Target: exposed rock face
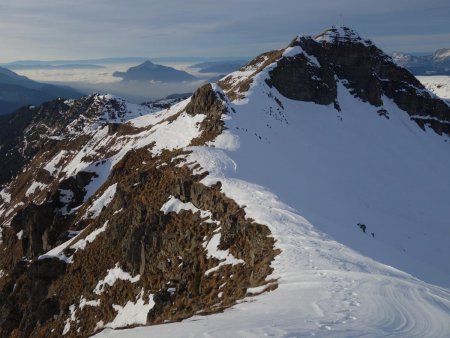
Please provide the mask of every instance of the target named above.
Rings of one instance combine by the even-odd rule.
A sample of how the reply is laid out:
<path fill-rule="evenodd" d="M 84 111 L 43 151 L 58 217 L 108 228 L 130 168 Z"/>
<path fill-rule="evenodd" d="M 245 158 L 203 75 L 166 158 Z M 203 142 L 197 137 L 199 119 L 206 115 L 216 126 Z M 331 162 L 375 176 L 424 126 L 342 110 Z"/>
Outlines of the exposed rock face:
<path fill-rule="evenodd" d="M 67 136 L 77 137 L 83 130 L 85 126 L 91 125 L 93 121 L 114 122 L 117 127 L 119 122 L 126 122 L 129 118 L 170 107 L 170 105 L 180 100 L 177 99 L 169 99 L 147 103 L 134 113 L 123 100 L 108 96 L 94 94 L 74 101 L 60 99 L 48 102 L 39 107 L 24 107 L 12 114 L 0 116 L 0 123 L 8 128 L 8 132 L 0 133 L 0 158 L 5 159 L 0 169 L 0 186 L 12 179 L 44 147 L 49 151 L 54 152 L 61 138 Z M 72 148 L 78 146 L 72 142 Z M 54 139 L 49 139 L 50 134 Z M 79 144 L 83 144 L 81 138 Z"/>
<path fill-rule="evenodd" d="M 354 32 L 347 28 L 343 28 L 341 33 L 336 29 L 328 31 L 312 40 L 304 39 L 303 46 L 306 51 L 315 55 L 321 64 L 333 64 L 334 71 L 339 79 L 348 81 L 348 87 L 354 90 L 355 96 L 376 106 L 381 106 L 383 102 L 383 95 L 393 100 L 400 108 L 404 110 L 420 125 L 428 124 L 439 134 L 443 133 L 450 134 L 450 108 L 446 103 L 430 94 L 420 82 L 407 70 L 396 65 L 389 56 L 385 54 L 369 41 L 354 36 Z M 319 45 L 313 44 L 318 41 Z"/>
<path fill-rule="evenodd" d="M 69 107 L 61 100 L 57 100 L 45 104 L 38 108 L 25 107 L 12 114 L 0 116 L 0 123 L 4 126 L 8 126 L 8 132 L 0 133 L 0 155 L 2 159 L 6 159 L 0 169 L 0 185 L 9 181 L 12 177 L 16 176 L 19 170 L 39 151 L 42 146 L 42 138 L 48 131 L 45 126 L 52 128 L 60 128 L 65 126 L 68 122 L 64 122 L 61 115 L 53 114 L 49 119 L 49 112 L 66 112 Z"/>
<path fill-rule="evenodd" d="M 269 74 L 266 80 L 267 84 L 276 88 L 283 96 L 295 100 L 307 101 L 325 105 L 333 104 L 336 109 L 340 110 L 337 94 L 337 85 L 339 81 L 351 91 L 354 96 L 383 110 L 383 97 L 391 99 L 402 109 L 406 111 L 421 127 L 428 126 L 440 134 L 445 133 L 450 135 L 450 107 L 446 103 L 429 93 L 421 83 L 410 73 L 405 69 L 396 65 L 391 58 L 380 50 L 369 40 L 365 40 L 352 30 L 346 27 L 330 29 L 315 37 L 300 36 L 293 40 L 285 50 L 264 54 L 275 56 L 271 58 L 260 56 L 262 65 L 252 74 L 244 79 L 240 79 L 238 74 L 229 76 L 219 83 L 231 100 L 244 97 L 244 93 L 248 90 L 253 77 L 266 67 Z M 250 64 L 240 70 L 247 73 L 253 68 Z"/>
<path fill-rule="evenodd" d="M 127 306 L 141 307 L 141 319 L 130 324 L 150 324 L 181 320 L 199 313 L 205 314 L 220 311 L 246 296 L 248 288 L 266 285 L 266 291 L 277 287 L 276 281 L 266 279 L 272 271 L 270 264 L 277 252 L 267 227 L 247 218 L 244 209 L 221 192 L 221 185 L 206 186 L 201 181 L 206 173 L 198 173 L 199 168 L 186 162 L 187 152 L 181 148 L 156 151 L 157 143 L 148 141 L 148 145 L 122 150 L 135 141 L 143 142 L 141 135 L 152 135 L 158 127 L 178 123 L 179 119 L 196 120 L 198 133 L 187 145 L 203 145 L 221 133 L 224 127 L 222 116 L 227 113 L 223 100 L 209 84 L 198 90 L 187 104 L 174 114 L 151 125 L 140 127 L 125 123 L 131 113 L 124 103 L 115 99 L 93 96 L 62 106 L 68 118 L 52 131 L 59 137 L 40 139 L 40 147 L 6 187 L 10 201 L 2 204 L 0 221 L 3 225 L 1 249 L 8 253 L 0 257 L 2 273 L 0 280 L 0 336 L 12 336 L 47 337 L 57 336 L 78 337 L 88 336 L 103 328 L 127 325 L 117 321 L 120 311 Z M 172 211 L 163 207 L 170 201 L 182 208 Z M 46 108 L 47 114 L 58 113 Z M 112 281 L 110 276 L 122 276 Z M 92 184 L 99 186 L 92 192 Z"/>
<path fill-rule="evenodd" d="M 226 113 L 226 109 L 220 100 L 216 99 L 218 94 L 212 90 L 211 85 L 207 84 L 200 88 L 195 92 L 186 108 L 186 112 L 191 115 L 201 114 L 207 111 L 208 113 L 206 119 L 201 124 L 201 128 L 202 132 L 201 137 L 192 140 L 191 145 L 198 145 L 205 144 L 205 142 L 214 140 L 224 129 L 224 123 L 222 120 L 222 115 Z M 226 100 L 225 96 L 220 99 Z"/>
<path fill-rule="evenodd" d="M 284 96 L 294 100 L 309 101 L 325 105 L 335 102 L 337 95 L 336 84 L 333 71 L 328 64 L 320 65 L 313 61 L 310 55 L 304 53 L 300 53 L 293 56 L 285 56 L 278 60 L 276 65 L 270 72 L 270 77 L 267 81 L 269 86 L 273 86 Z M 294 40 L 288 48 L 297 48 L 301 51 L 302 45 L 300 41 Z"/>
<path fill-rule="evenodd" d="M 279 59 L 284 51 L 280 50 L 273 51 L 267 52 L 260 55 L 239 70 L 244 74 L 236 72 L 229 75 L 217 83 L 224 91 L 229 99 L 232 100 L 241 99 L 245 97 L 244 93 L 249 90 L 255 76 L 259 74 L 271 64 Z"/>
<path fill-rule="evenodd" d="M 310 101 L 326 105 L 334 102 L 336 95 L 336 86 L 333 78 L 328 77 L 325 79 L 323 78 L 325 74 L 321 68 L 316 68 L 309 66 L 306 60 L 301 57 L 296 57 L 291 60 L 281 59 L 277 67 L 271 74 L 271 79 L 267 82 L 274 85 L 283 96 L 297 100 Z M 301 80 L 304 78 L 306 81 Z"/>

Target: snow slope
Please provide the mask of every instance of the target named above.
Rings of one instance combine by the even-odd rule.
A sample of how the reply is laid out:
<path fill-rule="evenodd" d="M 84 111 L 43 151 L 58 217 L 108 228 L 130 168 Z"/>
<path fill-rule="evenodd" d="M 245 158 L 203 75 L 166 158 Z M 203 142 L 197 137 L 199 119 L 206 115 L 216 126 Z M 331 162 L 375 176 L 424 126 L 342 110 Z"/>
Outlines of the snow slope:
<path fill-rule="evenodd" d="M 227 123 L 228 128 L 240 139 L 240 148 L 230 155 L 237 164 L 237 172 L 232 176 L 265 186 L 280 197 L 321 230 L 343 243 L 387 264 L 397 267 L 423 279 L 446 287 L 450 287 L 450 254 L 448 221 L 450 212 L 447 206 L 450 194 L 450 179 L 448 172 L 450 161 L 448 154 L 450 146 L 446 137 L 439 136 L 432 131 L 424 132 L 388 99 L 384 97 L 384 107 L 389 113 L 390 119 L 380 118 L 372 105 L 355 100 L 343 86 L 339 86 L 339 101 L 343 113 L 338 112 L 332 108 L 283 98 L 265 85 L 255 86 L 247 104 L 241 102 L 232 106 L 237 112 Z M 270 90 L 273 96 L 281 100 L 284 110 L 277 111 L 277 103 L 266 94 Z M 366 235 L 357 226 L 359 222 L 367 225 Z"/>
<path fill-rule="evenodd" d="M 424 131 L 387 98 L 383 98 L 384 108 L 389 112 L 389 119 L 377 115 L 377 108 L 354 98 L 342 84 L 338 84 L 338 102 L 343 111 L 339 112 L 332 107 L 286 99 L 263 81 L 267 74 L 267 69 L 256 77 L 245 98 L 228 104 L 231 112 L 225 118 L 227 131 L 218 137 L 213 147 L 191 147 L 186 163 L 196 161 L 209 175 L 202 181 L 208 185 L 220 180 L 225 194 L 244 206 L 248 216 L 269 227 L 282 253 L 275 258 L 273 277 L 278 278 L 279 287 L 274 291 L 254 297 L 261 290 L 249 290 L 249 297 L 224 313 L 203 317 L 197 316 L 183 322 L 117 331 L 107 329 L 95 337 L 260 337 L 264 336 L 289 337 L 450 337 L 450 245 L 449 212 L 450 180 L 448 173 L 450 144 L 448 138 L 428 130 Z M 358 223 L 367 225 L 366 233 L 358 227 Z"/>
<path fill-rule="evenodd" d="M 450 76 L 417 76 L 418 79 L 425 87 L 436 95 L 446 100 L 450 100 Z"/>

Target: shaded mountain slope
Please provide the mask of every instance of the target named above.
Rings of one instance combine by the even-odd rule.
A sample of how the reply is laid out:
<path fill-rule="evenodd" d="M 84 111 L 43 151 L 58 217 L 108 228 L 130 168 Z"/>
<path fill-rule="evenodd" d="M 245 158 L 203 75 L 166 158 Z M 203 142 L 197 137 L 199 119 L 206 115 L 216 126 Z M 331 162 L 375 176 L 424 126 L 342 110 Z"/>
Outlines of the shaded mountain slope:
<path fill-rule="evenodd" d="M 33 81 L 23 76 L 20 76 L 13 72 L 5 68 L 0 68 L 0 115 L 9 113 L 25 105 L 38 105 L 42 103 L 59 97 L 68 99 L 81 97 L 83 95 L 70 87 L 52 85 Z"/>

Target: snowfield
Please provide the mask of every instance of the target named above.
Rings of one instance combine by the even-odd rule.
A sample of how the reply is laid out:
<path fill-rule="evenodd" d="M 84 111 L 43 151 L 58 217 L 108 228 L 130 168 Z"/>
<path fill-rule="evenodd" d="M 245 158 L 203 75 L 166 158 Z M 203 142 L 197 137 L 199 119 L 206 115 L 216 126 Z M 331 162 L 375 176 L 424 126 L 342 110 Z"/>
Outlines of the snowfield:
<path fill-rule="evenodd" d="M 256 296 L 250 294 L 261 290 L 250 290 L 248 298 L 222 313 L 206 316 L 196 316 L 182 322 L 116 331 L 107 328 L 95 337 L 311 337 L 450 337 L 450 210 L 448 206 L 450 199 L 450 140 L 428 129 L 424 131 L 388 98 L 382 98 L 389 118 L 377 115 L 378 108 L 355 99 L 342 84 L 338 85 L 340 113 L 331 106 L 288 100 L 263 82 L 267 72 L 262 72 L 256 78 L 245 99 L 228 103 L 230 113 L 224 117 L 227 129 L 211 147 L 190 147 L 192 153 L 186 156 L 186 163 L 197 162 L 209 175 L 202 181 L 209 185 L 221 180 L 223 192 L 245 208 L 247 216 L 269 227 L 281 252 L 273 262 L 274 273 L 268 278 L 277 278 L 279 286 L 276 290 Z M 172 200 L 170 208 L 180 208 Z"/>
<path fill-rule="evenodd" d="M 439 97 L 444 99 L 450 101 L 450 76 L 417 76 L 418 80 L 430 91 Z"/>

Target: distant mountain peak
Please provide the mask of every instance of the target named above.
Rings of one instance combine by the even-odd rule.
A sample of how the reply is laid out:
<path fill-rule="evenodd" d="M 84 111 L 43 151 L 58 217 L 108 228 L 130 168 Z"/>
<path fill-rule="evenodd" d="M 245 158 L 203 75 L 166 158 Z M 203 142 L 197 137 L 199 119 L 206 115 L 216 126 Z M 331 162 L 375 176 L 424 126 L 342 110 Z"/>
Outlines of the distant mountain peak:
<path fill-rule="evenodd" d="M 393 61 L 400 66 L 405 67 L 415 75 L 450 75 L 450 48 L 443 48 L 436 50 L 433 54 L 418 56 L 407 53 L 396 51 L 391 54 Z"/>
<path fill-rule="evenodd" d="M 450 48 L 444 48 L 436 50 L 432 57 L 434 61 L 439 62 L 448 62 L 450 59 Z"/>
<path fill-rule="evenodd" d="M 142 63 L 136 66 L 130 68 L 125 72 L 114 72 L 113 76 L 117 77 L 121 77 L 125 81 L 148 81 L 169 82 L 173 82 L 192 81 L 198 79 L 187 72 L 170 67 L 153 63 L 149 60 L 147 60 Z"/>
<path fill-rule="evenodd" d="M 136 67 L 155 67 L 156 65 L 152 62 L 149 60 L 144 61 L 142 64 L 141 64 Z"/>

